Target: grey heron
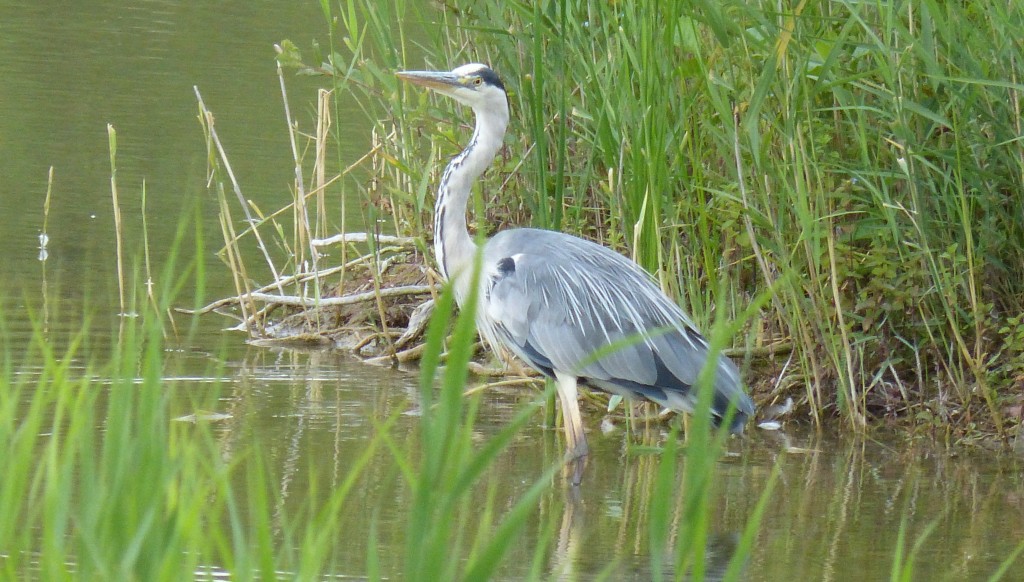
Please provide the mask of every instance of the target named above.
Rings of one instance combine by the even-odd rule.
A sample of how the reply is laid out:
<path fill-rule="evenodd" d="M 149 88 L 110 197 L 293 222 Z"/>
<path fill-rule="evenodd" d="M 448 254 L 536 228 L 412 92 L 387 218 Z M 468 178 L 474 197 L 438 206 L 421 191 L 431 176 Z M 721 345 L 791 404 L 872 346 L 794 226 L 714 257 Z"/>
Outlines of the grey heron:
<path fill-rule="evenodd" d="M 596 243 L 566 233 L 530 228 L 517 228 L 498 232 L 483 245 L 476 320 L 479 332 L 492 347 L 503 346 L 556 383 L 564 421 L 569 461 L 585 459 L 588 449 L 577 398 L 578 384 L 631 398 L 641 397 L 676 411 L 692 412 L 698 398 L 694 385 L 710 354 L 709 344 L 678 305 L 668 298 L 640 266 L 618 253 Z M 502 143 L 509 120 L 508 98 L 500 77 L 484 64 L 466 64 L 449 72 L 407 71 L 396 73 L 404 81 L 424 86 L 472 108 L 476 116 L 475 132 L 463 151 L 450 160 L 439 184 L 434 214 L 434 250 L 441 275 L 453 283 L 457 303 L 462 306 L 470 291 L 477 246 L 468 231 L 466 213 L 472 185 L 491 163 Z M 718 354 L 715 369 L 711 411 L 715 425 L 730 417 L 728 429 L 738 434 L 754 411 L 754 404 L 743 388 L 736 365 L 727 357 Z M 582 462 L 578 464 L 572 483 L 580 483 Z"/>

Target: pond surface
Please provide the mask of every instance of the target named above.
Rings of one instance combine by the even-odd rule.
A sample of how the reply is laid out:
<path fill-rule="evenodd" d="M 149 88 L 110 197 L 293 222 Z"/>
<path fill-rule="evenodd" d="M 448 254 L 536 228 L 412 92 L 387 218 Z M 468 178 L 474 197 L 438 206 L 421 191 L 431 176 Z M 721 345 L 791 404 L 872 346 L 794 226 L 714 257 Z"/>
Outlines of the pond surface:
<path fill-rule="evenodd" d="M 60 350 L 84 325 L 91 329 L 82 359 L 100 358 L 116 346 L 117 300 L 107 123 L 118 130 L 118 177 L 128 240 L 139 241 L 143 181 L 155 264 L 160 265 L 185 209 L 200 203 L 208 240 L 219 240 L 216 206 L 206 188 L 207 159 L 192 87 L 200 87 L 246 195 L 264 208 L 278 208 L 287 202 L 293 169 L 271 44 L 287 37 L 302 47 L 326 35 L 318 2 L 144 0 L 52 4 L 13 0 L 0 6 L 0 225 L 3 268 L 0 283 L 0 321 L 16 363 L 35 322 L 45 321 L 46 337 Z M 933 442 L 910 442 L 897 434 L 847 440 L 787 426 L 782 432 L 750 430 L 744 439 L 734 439 L 717 469 L 711 567 L 735 545 L 776 462 L 782 469 L 744 578 L 748 580 L 878 580 L 888 578 L 902 520 L 907 519 L 908 545 L 934 522 L 937 526 L 920 550 L 915 580 L 985 580 L 1024 537 L 1024 479 L 1018 458 L 975 450 L 950 451 Z M 374 432 L 374 422 L 415 408 L 417 373 L 365 365 L 342 353 L 258 348 L 221 329 L 232 322 L 208 316 L 188 343 L 169 351 L 167 386 L 186 413 L 193 396 L 219 385 L 218 413 L 231 416 L 216 425 L 226 455 L 258 442 L 274 475 L 282 506 L 299 505 L 312 479 L 325 491 L 339 483 Z M 554 481 L 501 573 L 511 581 L 528 570 L 537 538 L 552 530 L 557 539 L 545 568 L 553 578 L 589 580 L 616 563 L 611 579 L 648 579 L 647 508 L 658 466 L 654 456 L 627 454 L 621 421 L 604 433 L 593 414 L 587 420 L 593 455 L 583 485 L 575 496 Z M 408 493 L 384 450 L 345 513 L 352 532 L 364 532 L 375 515 L 383 572 L 399 575 Z M 539 414 L 516 438 L 483 481 L 502 499 L 517 499 L 562 453 L 558 433 L 544 428 Z M 488 392 L 475 428 L 485 437 L 499 430 L 536 391 Z M 288 76 L 293 113 L 308 127 L 317 81 Z M 356 534 L 341 552 L 342 575 L 365 575 L 366 537 Z M 231 293 L 228 272 L 207 248 L 207 298 Z M 47 261 L 39 261 L 38 235 L 43 232 L 43 205 L 50 166 L 54 167 Z M 395 443 L 412 442 L 418 426 L 415 416 L 401 414 L 394 429 Z M 353 127 L 351 149 L 341 157 L 353 160 L 369 147 L 368 127 Z M 1008 580 L 1024 579 L 1024 565 L 1012 571 Z M 646 438 L 661 440 L 661 426 Z"/>

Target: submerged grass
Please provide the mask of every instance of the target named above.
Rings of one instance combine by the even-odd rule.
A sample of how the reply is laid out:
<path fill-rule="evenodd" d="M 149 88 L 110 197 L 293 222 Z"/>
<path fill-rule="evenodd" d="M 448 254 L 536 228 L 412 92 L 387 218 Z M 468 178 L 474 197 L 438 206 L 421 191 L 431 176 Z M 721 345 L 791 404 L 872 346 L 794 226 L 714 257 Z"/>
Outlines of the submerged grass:
<path fill-rule="evenodd" d="M 1019 404 L 1022 325 L 1014 315 L 1024 307 L 1024 207 L 1016 202 L 1024 169 L 1021 116 L 1024 9 L 1018 2 L 944 3 L 931 0 L 807 3 L 786 7 L 774 2 L 454 2 L 437 11 L 417 3 L 321 2 L 331 24 L 329 50 L 317 47 L 308 70 L 333 75 L 336 88 L 354 93 L 377 126 L 379 160 L 367 201 L 389 205 L 398 230 L 429 238 L 430 189 L 445 158 L 466 141 L 465 131 L 448 120 L 468 118 L 448 102 L 403 93 L 392 73 L 404 68 L 448 68 L 469 61 L 487 62 L 504 75 L 513 108 L 512 140 L 482 184 L 487 212 L 476 224 L 483 232 L 526 223 L 584 234 L 633 256 L 706 327 L 715 308 L 727 319 L 736 318 L 760 292 L 775 287 L 773 299 L 735 340 L 763 403 L 801 395 L 799 411 L 819 423 L 836 416 L 855 429 L 878 417 L 900 417 L 945 432 L 947 439 L 987 432 L 1006 437 L 1005 411 Z M 291 65 L 302 61 L 292 46 L 281 57 Z"/>

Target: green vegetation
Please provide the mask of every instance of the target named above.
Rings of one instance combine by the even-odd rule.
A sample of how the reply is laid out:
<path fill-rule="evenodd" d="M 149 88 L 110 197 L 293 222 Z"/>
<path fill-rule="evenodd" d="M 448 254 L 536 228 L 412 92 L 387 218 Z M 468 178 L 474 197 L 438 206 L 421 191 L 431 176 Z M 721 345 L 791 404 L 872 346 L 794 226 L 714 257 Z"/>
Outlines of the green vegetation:
<path fill-rule="evenodd" d="M 756 295 L 773 288 L 773 298 L 734 340 L 761 403 L 799 395 L 799 413 L 819 421 L 839 417 L 850 427 L 864 427 L 872 418 L 901 417 L 945 432 L 947 440 L 986 431 L 1005 437 L 1004 409 L 1018 404 L 1023 345 L 1015 318 L 1024 300 L 1024 208 L 1018 197 L 1024 168 L 1021 113 L 1024 7 L 1014 2 L 976 3 L 914 1 L 797 3 L 780 11 L 776 2 L 450 2 L 437 12 L 402 1 L 380 4 L 351 0 L 323 5 L 332 32 L 304 70 L 331 75 L 338 90 L 357 94 L 367 115 L 379 120 L 374 187 L 366 192 L 368 201 L 393 208 L 395 229 L 428 239 L 432 192 L 443 159 L 465 143 L 468 112 L 399 87 L 393 71 L 410 68 L 447 68 L 470 61 L 488 62 L 503 75 L 512 95 L 513 123 L 507 149 L 481 187 L 487 215 L 476 224 L 485 231 L 529 223 L 590 236 L 637 258 L 706 327 L 716 317 L 737 321 Z M 300 51 L 286 43 L 281 62 L 302 67 Z"/>
<path fill-rule="evenodd" d="M 179 580 L 229 575 L 234 580 L 325 579 L 339 573 L 414 580 L 486 580 L 507 568 L 510 553 L 521 560 L 510 567 L 516 579 L 546 580 L 553 573 L 574 571 L 576 558 L 555 548 L 579 544 L 573 517 L 581 502 L 558 476 L 561 457 L 508 498 L 503 474 L 492 467 L 526 423 L 536 420 L 543 398 L 526 406 L 497 434 L 481 438 L 473 426 L 482 396 L 465 397 L 468 366 L 475 342 L 472 302 L 455 317 L 452 290 L 443 289 L 427 331 L 418 401 L 419 429 L 414 436 L 400 441 L 392 427 L 406 407 L 396 407 L 387 418 L 372 418 L 377 429 L 326 491 L 311 477 L 299 502 L 286 505 L 277 467 L 268 466 L 259 438 L 224 439 L 216 423 L 230 417 L 218 411 L 220 387 L 180 394 L 168 384 L 176 371 L 168 366 L 167 348 L 191 341 L 168 315 L 188 283 L 194 286 L 198 303 L 205 285 L 200 253 L 178 269 L 178 250 L 196 217 L 185 216 L 159 273 L 153 273 L 145 241 L 132 269 L 119 269 L 119 308 L 116 348 L 106 355 L 84 354 L 92 332 L 84 331 L 59 353 L 38 324 L 16 360 L 0 314 L 0 448 L 6 452 L 0 488 L 0 580 Z M 635 483 L 643 502 L 620 517 L 634 529 L 636 538 L 619 541 L 620 554 L 600 557 L 604 575 L 613 577 L 633 544 L 645 544 L 653 579 L 677 579 L 690 571 L 698 581 L 710 567 L 736 580 L 749 554 L 775 477 L 769 477 L 763 498 L 741 537 L 712 561 L 714 470 L 726 433 L 712 437 L 707 413 L 692 425 L 684 463 L 672 436 Z M 396 504 L 401 527 L 386 530 L 404 542 L 404 553 L 394 555 L 401 543 L 381 544 L 377 515 Z M 385 490 L 368 526 L 348 519 L 372 485 Z M 354 562 L 347 549 L 364 544 L 366 554 Z M 196 229 L 194 247 L 206 248 L 201 229 Z M 115 176 L 114 133 L 111 128 L 111 171 Z M 698 407 L 710 408 L 710 391 Z M 206 376 L 224 377 L 217 369 Z"/>
<path fill-rule="evenodd" d="M 0 580 L 179 580 L 229 575 L 233 580 L 322 579 L 353 573 L 375 580 L 398 577 L 410 580 L 487 580 L 507 567 L 510 553 L 522 560 L 510 567 L 516 579 L 546 580 L 552 572 L 572 572 L 575 556 L 564 555 L 554 547 L 578 544 L 572 517 L 581 502 L 559 477 L 560 458 L 510 496 L 504 496 L 504 475 L 492 466 L 528 421 L 535 420 L 543 398 L 522 408 L 501 432 L 481 438 L 473 427 L 482 396 L 464 394 L 475 339 L 473 301 L 455 317 L 452 289 L 443 289 L 427 331 L 418 399 L 419 431 L 401 441 L 392 428 L 406 407 L 398 406 L 386 418 L 372 418 L 376 429 L 326 490 L 320 488 L 315 461 L 299 503 L 285 504 L 287 486 L 274 475 L 281 468 L 269 466 L 259 438 L 225 439 L 215 423 L 231 417 L 218 411 L 219 387 L 180 394 L 168 384 L 175 374 L 165 350 L 191 341 L 168 315 L 188 282 L 194 285 L 197 303 L 205 286 L 200 253 L 179 270 L 178 253 L 195 217 L 185 216 L 159 274 L 152 271 L 145 240 L 134 269 L 119 270 L 119 308 L 116 349 L 104 356 L 83 353 L 91 332 L 84 331 L 59 353 L 39 324 L 16 359 L 0 312 L 0 447 L 6 452 L 0 490 Z M 685 464 L 672 437 L 661 456 L 647 466 L 641 497 L 648 500 L 621 516 L 637 530 L 634 543 L 646 542 L 654 579 L 678 578 L 690 571 L 699 581 L 707 568 L 728 569 L 728 579 L 737 579 L 750 551 L 774 476 L 738 544 L 710 561 L 714 470 L 726 433 L 712 437 L 707 412 L 692 426 Z M 404 542 L 404 553 L 395 555 L 402 543 L 379 544 L 378 515 L 393 506 L 402 526 L 386 530 Z M 385 488 L 368 526 L 349 517 L 374 485 Z M 614 576 L 625 549 L 618 556 L 600 556 L 604 574 Z M 364 545 L 366 554 L 353 561 L 349 548 Z M 206 248 L 201 229 L 196 229 L 194 247 Z M 113 132 L 111 128 L 111 171 L 116 175 Z M 710 408 L 710 391 L 697 408 Z M 523 544 L 527 526 L 534 530 Z M 224 377 L 217 369 L 206 376 Z"/>
<path fill-rule="evenodd" d="M 766 2 L 448 3 L 442 11 L 423 14 L 403 2 L 322 1 L 331 32 L 310 70 L 332 75 L 337 90 L 356 93 L 367 115 L 380 121 L 367 207 L 387 204 L 395 230 L 426 240 L 438 160 L 456 151 L 467 136 L 449 102 L 401 90 L 393 71 L 487 61 L 503 74 L 513 96 L 514 124 L 508 147 L 482 186 L 480 231 L 528 223 L 582 233 L 633 255 L 685 304 L 717 346 L 733 340 L 763 403 L 796 392 L 814 419 L 838 417 L 857 428 L 880 416 L 900 415 L 955 436 L 1007 428 L 1002 415 L 1021 376 L 1024 328 L 1021 317 L 1022 211 L 1017 196 L 1023 169 L 1019 102 L 1024 10 L 1015 3 L 871 2 L 798 3 L 789 14 Z M 185 410 L 167 385 L 168 312 L 189 280 L 203 288 L 201 260 L 176 271 L 173 249 L 167 266 L 154 275 L 147 256 L 134 258 L 144 268 L 118 270 L 122 312 L 117 348 L 109 360 L 81 362 L 86 331 L 58 353 L 40 326 L 16 360 L 8 341 L 0 341 L 0 449 L 6 451 L 0 489 L 0 579 L 182 580 L 229 572 L 233 580 L 322 579 L 337 573 L 421 580 L 487 579 L 515 561 L 512 575 L 526 580 L 570 576 L 588 540 L 573 537 L 577 500 L 562 486 L 557 463 L 509 496 L 498 496 L 504 476 L 492 466 L 541 405 L 526 405 L 502 432 L 482 438 L 473 430 L 481 396 L 464 396 L 473 340 L 471 308 L 455 316 L 450 291 L 440 292 L 423 351 L 417 432 L 401 441 L 392 429 L 403 409 L 375 422 L 378 430 L 328 491 L 310 478 L 301 503 L 285 506 L 257 440 L 227 451 L 212 422 L 172 422 L 185 411 L 216 410 L 217 388 L 190 395 Z M 712 561 L 716 473 L 725 439 L 698 413 L 689 427 L 685 452 L 673 435 L 638 462 L 622 478 L 638 490 L 617 519 L 616 555 L 599 555 L 605 579 L 615 579 L 620 559 L 640 555 L 652 579 L 741 579 L 780 472 L 764 469 L 761 501 L 733 500 L 749 509 L 746 529 L 730 539 L 723 563 Z M 324 123 L 315 135 L 315 181 L 296 190 L 291 239 L 276 217 L 253 210 L 246 233 L 268 224 L 295 270 L 315 257 L 310 240 L 327 234 L 329 140 L 344 140 L 344 127 Z M 857 514 L 856 478 L 886 480 L 875 465 L 838 460 L 850 480 L 825 517 L 804 508 L 782 525 L 770 552 L 793 551 L 792 532 L 832 528 L 807 544 L 834 550 Z M 224 255 L 241 293 L 255 290 L 240 248 L 230 190 L 208 113 L 203 108 L 226 244 Z M 911 579 L 942 517 L 903 518 L 890 563 L 892 580 Z M 353 526 L 348 514 L 369 480 L 383 488 L 404 529 Z M 993 493 L 968 480 L 947 480 L 942 498 L 990 499 Z M 334 100 L 321 98 L 319 119 L 341 119 Z M 356 562 L 339 559 L 355 540 L 367 551 Z M 271 261 L 272 243 L 258 245 L 276 279 L 285 270 Z M 297 48 L 283 44 L 282 63 L 301 66 Z M 1022 544 L 990 578 L 1010 573 Z M 915 485 L 890 497 L 917 501 Z M 442 25 L 414 31 L 408 23 L 437 20 Z M 338 160 L 335 174 L 348 175 L 352 160 Z M 8 336 L 0 305 L 0 340 Z M 959 509 L 974 515 L 981 501 Z M 194 246 L 209 248 L 198 231 Z M 968 543 L 964 556 L 982 554 Z"/>
<path fill-rule="evenodd" d="M 176 271 L 173 258 L 150 288 L 137 282 L 126 287 L 126 307 L 140 316 L 120 320 L 118 348 L 107 361 L 81 365 L 80 346 L 90 340 L 84 331 L 60 354 L 38 327 L 18 361 L 4 348 L 0 368 L 0 446 L 6 452 L 0 490 L 0 580 L 178 580 L 230 575 L 232 580 L 327 579 L 338 573 L 413 580 L 486 580 L 502 569 L 510 552 L 522 559 L 511 571 L 517 579 L 547 580 L 552 571 L 573 570 L 572 557 L 559 554 L 553 546 L 573 542 L 573 509 L 580 501 L 561 485 L 558 460 L 511 500 L 498 494 L 504 475 L 491 466 L 527 422 L 535 421 L 541 401 L 523 408 L 501 432 L 481 440 L 473 427 L 481 396 L 464 397 L 468 364 L 475 339 L 471 308 L 453 317 L 453 295 L 446 288 L 430 325 L 422 369 L 419 429 L 415 438 L 399 441 L 391 428 L 405 407 L 397 407 L 388 418 L 375 420 L 377 429 L 327 491 L 311 478 L 298 506 L 283 503 L 273 467 L 267 465 L 259 439 L 246 439 L 232 447 L 217 430 L 218 415 L 198 411 L 218 409 L 218 388 L 180 394 L 168 386 L 168 309 L 185 279 L 202 276 L 195 263 Z M 636 543 L 647 538 L 655 580 L 689 571 L 702 580 L 712 523 L 713 468 L 726 433 L 712 440 L 707 413 L 693 425 L 684 465 L 672 438 L 660 459 L 648 466 L 646 503 L 626 513 L 622 520 L 642 525 Z M 350 524 L 349 517 L 371 485 L 383 485 L 386 492 L 374 515 L 397 503 L 404 537 L 391 526 L 387 533 L 405 540 L 404 555 L 394 555 L 395 541 L 380 546 L 378 519 Z M 749 553 L 774 477 L 737 547 L 712 564 L 736 580 Z M 346 549 L 365 543 L 367 554 L 359 561 L 340 560 Z M 601 556 L 607 576 L 614 576 L 617 556 Z M 521 541 L 526 527 L 534 529 L 527 545 Z M 447 350 L 447 366 L 439 368 L 442 350 Z M 0 317 L 0 338 L 8 334 Z"/>

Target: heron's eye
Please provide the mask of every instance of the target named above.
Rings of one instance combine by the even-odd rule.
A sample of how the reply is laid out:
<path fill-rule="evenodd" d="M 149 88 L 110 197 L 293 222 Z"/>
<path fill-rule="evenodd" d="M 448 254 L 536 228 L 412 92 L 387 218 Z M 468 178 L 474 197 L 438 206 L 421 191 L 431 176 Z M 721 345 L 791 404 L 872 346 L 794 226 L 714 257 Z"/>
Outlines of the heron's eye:
<path fill-rule="evenodd" d="M 484 83 L 483 82 L 482 78 L 478 78 L 480 77 L 474 79 L 473 84 L 476 86 L 480 86 Z"/>

